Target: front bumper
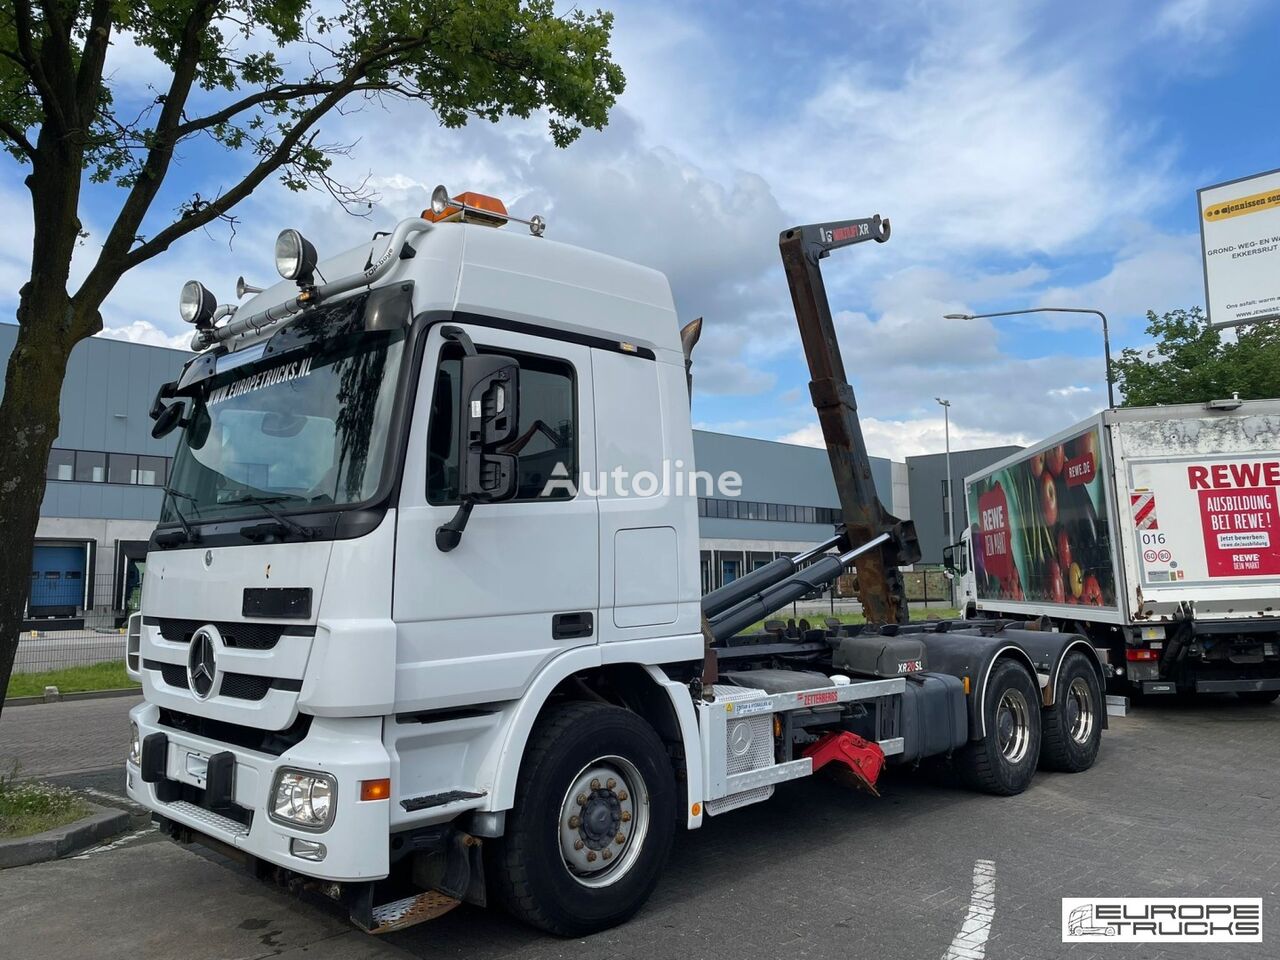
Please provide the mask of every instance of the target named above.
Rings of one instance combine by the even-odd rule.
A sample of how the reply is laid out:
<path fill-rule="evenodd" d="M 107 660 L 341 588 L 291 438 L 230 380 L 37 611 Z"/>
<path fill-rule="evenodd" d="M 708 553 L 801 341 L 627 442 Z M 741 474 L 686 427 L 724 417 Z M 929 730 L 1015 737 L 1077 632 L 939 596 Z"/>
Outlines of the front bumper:
<path fill-rule="evenodd" d="M 363 881 L 383 878 L 389 873 L 389 800 L 360 801 L 360 781 L 390 777 L 390 759 L 382 742 L 382 718 L 315 718 L 305 739 L 276 756 L 222 743 L 162 725 L 158 706 L 143 702 L 129 713 L 144 743 L 155 733 L 164 736 L 163 754 L 154 762 L 153 782 L 146 782 L 138 765 L 127 763 L 127 791 L 130 798 L 154 813 L 251 856 L 307 876 L 336 881 Z M 322 832 L 289 826 L 268 817 L 275 774 L 282 767 L 324 772 L 337 779 L 336 811 L 329 827 Z M 213 811 L 203 799 L 212 780 L 231 776 L 226 791 L 234 810 Z M 323 842 L 327 853 L 322 861 L 305 859 L 290 852 L 293 839 Z M 210 759 L 219 757 L 226 762 L 214 762 L 219 769 L 211 773 Z M 153 760 L 155 752 L 143 756 Z"/>

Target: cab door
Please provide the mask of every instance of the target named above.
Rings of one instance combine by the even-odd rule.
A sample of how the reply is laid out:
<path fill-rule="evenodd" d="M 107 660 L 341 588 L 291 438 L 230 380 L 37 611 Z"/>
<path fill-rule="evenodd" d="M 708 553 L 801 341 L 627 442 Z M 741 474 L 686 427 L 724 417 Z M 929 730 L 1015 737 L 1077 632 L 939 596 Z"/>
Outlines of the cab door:
<path fill-rule="evenodd" d="M 507 502 L 474 505 L 458 546 L 446 553 L 436 546 L 436 530 L 457 513 L 460 458 L 457 420 L 461 345 L 443 337 L 440 324 L 430 332 L 423 359 L 400 494 L 392 607 L 398 635 L 396 711 L 517 698 L 543 665 L 567 649 L 596 642 L 599 607 L 599 530 L 597 502 L 580 479 L 596 470 L 591 355 L 586 346 L 474 324 L 451 323 L 469 336 L 478 352 L 508 355 L 520 363 L 517 436 L 505 448 L 517 457 L 517 493 Z"/>

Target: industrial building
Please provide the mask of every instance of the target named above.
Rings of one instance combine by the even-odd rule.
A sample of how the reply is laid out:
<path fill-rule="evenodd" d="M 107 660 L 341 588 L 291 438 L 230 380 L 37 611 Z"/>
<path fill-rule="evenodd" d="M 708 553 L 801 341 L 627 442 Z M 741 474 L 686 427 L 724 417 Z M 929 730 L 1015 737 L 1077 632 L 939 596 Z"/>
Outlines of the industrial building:
<path fill-rule="evenodd" d="M 121 620 L 135 605 L 145 566 L 146 544 L 158 518 L 178 433 L 155 441 L 148 412 L 158 384 L 174 378 L 190 355 L 186 351 L 96 337 L 79 344 L 71 355 L 62 392 L 60 431 L 51 454 L 32 563 L 29 621 L 72 623 L 93 612 L 96 620 Z M 705 593 L 783 554 L 794 553 L 829 536 L 839 506 L 825 450 L 696 430 L 694 438 L 697 469 L 715 476 L 730 470 L 742 477 L 739 497 L 700 497 L 702 586 Z M 926 563 L 939 563 L 945 541 L 945 457 L 941 454 L 898 461 L 872 457 L 873 480 L 882 500 L 896 516 L 916 520 Z M 958 510 L 963 514 L 963 475 L 1004 457 L 1016 447 L 952 453 Z M 0 323 L 0 364 L 6 364 L 16 342 L 17 326 Z"/>

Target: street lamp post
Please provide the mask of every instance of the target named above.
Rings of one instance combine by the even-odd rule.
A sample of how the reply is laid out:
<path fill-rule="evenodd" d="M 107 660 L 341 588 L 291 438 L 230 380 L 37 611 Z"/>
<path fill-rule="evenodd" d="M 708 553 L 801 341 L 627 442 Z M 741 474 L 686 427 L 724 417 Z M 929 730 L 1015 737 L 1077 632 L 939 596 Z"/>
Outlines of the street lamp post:
<path fill-rule="evenodd" d="M 935 397 L 936 402 L 942 406 L 944 411 L 944 427 L 945 449 L 947 484 L 947 544 L 954 543 L 954 491 L 952 479 L 951 462 L 949 438 L 949 413 L 950 401 L 939 397 Z M 954 606 L 954 581 L 949 581 L 951 588 L 952 602 Z"/>
<path fill-rule="evenodd" d="M 1106 366 L 1106 378 L 1109 408 L 1115 407 L 1108 323 L 1106 315 L 1100 310 L 1084 308 L 1041 307 L 1017 310 L 978 314 L 967 314 L 957 313 L 944 315 L 944 319 L 961 320 L 980 319 L 1048 312 L 1093 314 L 1101 319 L 1104 342 L 1104 350 Z"/>

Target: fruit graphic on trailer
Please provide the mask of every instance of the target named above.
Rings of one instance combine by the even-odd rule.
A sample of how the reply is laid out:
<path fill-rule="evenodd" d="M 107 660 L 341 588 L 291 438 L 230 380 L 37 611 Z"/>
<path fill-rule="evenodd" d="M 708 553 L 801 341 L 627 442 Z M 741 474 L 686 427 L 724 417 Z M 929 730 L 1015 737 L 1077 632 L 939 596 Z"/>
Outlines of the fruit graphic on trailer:
<path fill-rule="evenodd" d="M 1101 588 L 1099 582 L 1095 576 L 1091 575 L 1085 579 L 1083 586 L 1083 592 L 1081 598 L 1081 602 L 1087 605 L 1096 606 L 1103 606 L 1103 597 Z"/>
<path fill-rule="evenodd" d="M 1056 561 L 1050 560 L 1047 565 L 1046 578 L 1048 583 L 1049 595 L 1052 602 L 1059 603 L 1065 602 L 1065 592 L 1063 576 L 1061 568 Z"/>
<path fill-rule="evenodd" d="M 1031 459 L 1030 464 L 1033 475 L 1038 479 L 1044 473 L 1045 467 L 1045 456 L 1043 451 L 1034 455 Z"/>
<path fill-rule="evenodd" d="M 1061 568 L 1065 570 L 1069 569 L 1072 564 L 1072 552 L 1069 538 L 1065 529 L 1061 529 L 1058 533 L 1057 538 L 1057 545 L 1058 563 Z"/>
<path fill-rule="evenodd" d="M 1059 512 L 1058 506 L 1057 487 L 1053 476 L 1047 471 L 1040 477 L 1040 498 L 1042 513 L 1046 526 L 1053 527 L 1057 523 Z"/>
<path fill-rule="evenodd" d="M 1074 562 L 1070 564 L 1068 574 L 1068 582 L 1072 596 L 1075 598 L 1080 598 L 1083 592 L 1084 582 L 1083 572 L 1078 563 Z"/>
<path fill-rule="evenodd" d="M 1048 450 L 1045 455 L 1045 467 L 1048 472 L 1053 474 L 1055 477 L 1061 474 L 1066 460 L 1064 446 L 1059 444 Z"/>

